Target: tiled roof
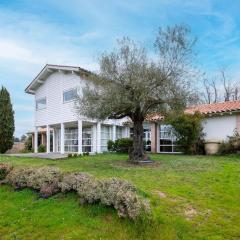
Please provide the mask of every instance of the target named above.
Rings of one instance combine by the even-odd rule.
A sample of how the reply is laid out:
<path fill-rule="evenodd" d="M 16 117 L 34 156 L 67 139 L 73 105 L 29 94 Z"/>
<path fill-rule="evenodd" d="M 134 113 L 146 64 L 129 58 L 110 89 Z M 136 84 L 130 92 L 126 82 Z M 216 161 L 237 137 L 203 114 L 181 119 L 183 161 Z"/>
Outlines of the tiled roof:
<path fill-rule="evenodd" d="M 198 111 L 199 112 L 202 114 L 213 114 L 229 112 L 240 111 L 240 100 L 236 101 L 230 101 L 218 103 L 206 104 L 199 105 L 187 108 L 185 111 L 185 113 L 193 114 L 193 113 Z"/>
<path fill-rule="evenodd" d="M 164 119 L 164 116 L 158 113 L 151 113 L 153 114 L 149 114 L 146 118 L 145 120 L 147 121 L 151 121 L 155 122 L 156 121 L 160 121 Z"/>

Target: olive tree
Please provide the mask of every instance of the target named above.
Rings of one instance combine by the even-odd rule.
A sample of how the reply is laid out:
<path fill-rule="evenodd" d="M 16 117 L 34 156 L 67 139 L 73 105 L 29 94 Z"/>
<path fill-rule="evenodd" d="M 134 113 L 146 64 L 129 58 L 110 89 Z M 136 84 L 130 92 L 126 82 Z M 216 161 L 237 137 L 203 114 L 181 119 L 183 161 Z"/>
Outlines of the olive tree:
<path fill-rule="evenodd" d="M 104 119 L 108 118 L 115 119 L 120 119 L 126 117 L 130 118 L 133 124 L 133 149 L 130 155 L 132 161 L 136 163 L 145 158 L 143 144 L 143 123 L 145 119 L 149 114 L 161 111 L 162 112 L 172 109 L 182 109 L 186 104 L 192 95 L 191 81 L 192 77 L 192 66 L 191 61 L 193 54 L 193 46 L 196 40 L 191 38 L 189 29 L 184 26 L 178 26 L 168 27 L 164 29 L 160 28 L 153 45 L 155 50 L 154 53 L 148 51 L 143 45 L 133 41 L 128 38 L 124 38 L 118 42 L 118 46 L 112 51 L 103 53 L 99 59 L 100 69 L 98 74 L 93 74 L 91 77 L 94 82 L 94 87 L 88 86 L 83 89 L 83 93 L 79 97 L 77 108 L 79 113 L 95 119 Z"/>

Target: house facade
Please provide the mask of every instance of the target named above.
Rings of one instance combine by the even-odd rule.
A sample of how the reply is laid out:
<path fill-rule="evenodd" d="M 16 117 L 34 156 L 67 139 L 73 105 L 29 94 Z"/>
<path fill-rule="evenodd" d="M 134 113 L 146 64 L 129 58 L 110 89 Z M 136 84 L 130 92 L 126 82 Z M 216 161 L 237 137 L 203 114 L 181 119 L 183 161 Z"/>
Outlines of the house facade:
<path fill-rule="evenodd" d="M 46 153 L 57 152 L 62 154 L 67 153 L 82 153 L 86 152 L 93 153 L 99 153 L 107 151 L 107 144 L 108 140 L 115 140 L 119 138 L 127 137 L 131 137 L 131 126 L 127 124 L 128 120 L 127 118 L 117 120 L 113 119 L 109 119 L 104 121 L 99 121 L 95 119 L 90 119 L 85 116 L 81 116 L 76 110 L 76 96 L 81 93 L 84 86 L 93 84 L 88 77 L 91 73 L 84 69 L 77 67 L 53 65 L 46 65 L 25 90 L 26 93 L 34 95 L 35 101 L 35 120 L 34 124 L 35 128 L 33 135 L 33 142 L 34 150 L 37 154 L 39 145 L 42 144 L 46 146 Z M 163 119 L 160 115 L 155 114 L 149 117 L 144 124 L 144 137 L 147 146 L 146 149 L 152 152 L 163 153 L 176 153 L 181 151 L 176 142 L 176 139 L 170 126 L 164 124 Z M 232 135 L 235 129 L 240 130 L 240 120 L 239 116 L 240 106 L 240 102 L 237 102 L 237 108 L 229 110 L 217 112 L 205 112 L 199 109 L 192 108 L 188 109 L 189 113 L 196 111 L 202 112 L 206 117 L 203 123 L 206 139 L 217 139 L 221 141 Z"/>

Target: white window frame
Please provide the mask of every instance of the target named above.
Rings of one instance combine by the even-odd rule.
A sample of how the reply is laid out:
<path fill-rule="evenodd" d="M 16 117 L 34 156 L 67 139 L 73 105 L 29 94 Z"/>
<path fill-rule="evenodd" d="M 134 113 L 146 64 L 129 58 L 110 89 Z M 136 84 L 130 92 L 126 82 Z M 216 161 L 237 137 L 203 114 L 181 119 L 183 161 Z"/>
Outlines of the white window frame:
<path fill-rule="evenodd" d="M 36 111 L 38 111 L 46 109 L 47 105 L 47 101 L 46 97 L 41 98 L 37 99 L 36 99 L 35 103 L 35 107 Z M 38 107 L 38 102 L 43 101 L 41 100 L 45 100 L 45 106 L 41 108 Z"/>
<path fill-rule="evenodd" d="M 67 103 L 75 101 L 77 99 L 77 95 L 75 98 L 69 100 L 65 100 L 64 98 L 64 94 L 71 91 L 75 90 L 77 94 L 77 87 L 73 88 L 71 88 L 67 90 L 64 90 L 63 93 L 62 97 L 63 99 L 63 103 Z"/>
<path fill-rule="evenodd" d="M 64 148 L 65 152 L 74 153 L 78 152 L 78 128 L 65 128 L 64 139 Z M 69 141 L 72 143 L 70 144 L 66 144 L 67 141 Z M 75 148 L 75 151 L 72 150 Z M 76 142 L 76 144 L 73 143 Z"/>
<path fill-rule="evenodd" d="M 123 127 L 121 126 L 116 126 L 116 139 L 119 139 L 123 138 Z"/>
<path fill-rule="evenodd" d="M 174 147 L 179 147 L 179 145 L 177 144 L 175 144 L 177 139 L 176 138 L 176 137 L 173 132 L 173 130 L 170 125 L 166 125 L 164 124 L 159 126 L 159 152 L 162 153 L 182 153 L 179 151 L 174 151 Z M 161 146 L 166 147 L 171 147 L 171 151 L 167 152 L 169 151 L 161 151 Z M 161 144 L 161 140 L 169 140 L 170 142 L 170 144 Z M 167 130 L 163 130 L 162 131 L 161 126 L 165 126 L 165 127 L 170 129 L 170 132 L 167 128 Z M 166 132 L 168 136 L 169 134 L 169 137 L 164 137 L 164 136 L 162 137 Z"/>
<path fill-rule="evenodd" d="M 112 134 L 110 125 L 102 125 L 101 128 L 101 151 L 104 152 L 108 151 L 107 146 L 107 142 L 112 139 Z M 106 141 L 107 140 L 106 144 L 103 144 L 103 141 Z M 106 134 L 108 134 L 108 136 L 106 137 L 103 136 Z M 106 127 L 109 130 L 107 131 L 106 132 Z"/>
<path fill-rule="evenodd" d="M 84 148 L 88 147 L 92 148 L 91 149 L 90 153 L 92 153 L 93 149 L 93 130 L 92 126 L 90 127 L 83 127 L 82 132 L 82 152 L 87 152 L 83 150 L 85 149 Z M 90 133 L 91 136 L 89 138 L 84 136 L 85 133 Z M 90 144 L 85 144 L 83 143 L 87 140 L 90 140 Z"/>

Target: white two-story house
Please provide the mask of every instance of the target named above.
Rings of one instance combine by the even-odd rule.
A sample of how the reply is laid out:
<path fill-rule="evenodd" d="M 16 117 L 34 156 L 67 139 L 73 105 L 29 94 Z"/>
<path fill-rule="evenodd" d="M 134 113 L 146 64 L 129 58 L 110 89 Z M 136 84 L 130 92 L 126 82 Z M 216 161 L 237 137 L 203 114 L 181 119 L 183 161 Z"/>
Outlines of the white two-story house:
<path fill-rule="evenodd" d="M 79 67 L 54 65 L 46 65 L 25 90 L 26 93 L 34 95 L 35 99 L 35 123 L 34 121 L 35 130 L 33 136 L 34 151 L 38 153 L 38 146 L 43 143 L 46 147 L 46 152 L 67 153 L 81 153 L 85 152 L 94 153 L 99 153 L 107 151 L 107 144 L 108 140 L 115 140 L 119 138 L 127 137 L 131 137 L 131 125 L 125 124 L 128 122 L 126 118 L 118 120 L 110 119 L 101 122 L 94 119 L 90 119 L 84 116 L 80 116 L 76 110 L 76 96 L 81 93 L 82 88 L 91 81 L 88 76 L 92 73 Z M 221 141 L 232 135 L 235 130 L 240 131 L 240 101 L 223 103 L 199 105 L 185 111 L 191 113 L 198 111 L 205 116 L 203 126 L 206 140 Z M 175 137 L 170 126 L 164 124 L 163 117 L 157 114 L 150 115 L 144 124 L 144 137 L 149 149 L 153 152 L 164 153 L 173 153 L 180 152 L 179 146 L 177 145 Z"/>
<path fill-rule="evenodd" d="M 107 144 L 108 140 L 116 140 L 117 138 L 128 137 L 130 133 L 129 131 L 129 127 L 123 126 L 124 119 L 120 120 L 106 120 L 101 122 L 81 116 L 77 113 L 75 103 L 76 97 L 79 93 L 84 85 L 89 81 L 88 77 L 91 73 L 88 71 L 78 67 L 51 65 L 46 65 L 26 89 L 26 92 L 35 96 L 35 116 L 34 147 L 34 151 L 37 152 L 39 143 L 38 136 L 42 129 L 45 129 L 46 135 L 45 146 L 46 144 L 46 152 L 57 152 L 62 153 L 73 152 L 78 153 L 89 152 L 91 153 L 107 151 Z"/>

